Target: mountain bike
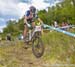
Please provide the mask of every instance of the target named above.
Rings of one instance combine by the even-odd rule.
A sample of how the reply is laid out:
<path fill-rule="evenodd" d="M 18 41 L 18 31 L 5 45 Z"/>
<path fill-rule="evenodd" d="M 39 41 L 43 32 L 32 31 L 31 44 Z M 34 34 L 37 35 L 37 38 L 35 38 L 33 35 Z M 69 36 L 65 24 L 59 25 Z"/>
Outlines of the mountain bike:
<path fill-rule="evenodd" d="M 29 44 L 30 41 L 32 44 L 32 51 L 34 55 L 38 58 L 42 56 L 44 53 L 44 45 L 41 37 L 42 35 L 41 30 L 42 32 L 42 25 L 36 26 L 35 27 L 32 31 L 31 28 L 30 30 L 31 26 L 30 24 L 27 24 L 29 31 L 28 30 L 27 35 L 25 41 L 27 40 L 27 44 Z"/>

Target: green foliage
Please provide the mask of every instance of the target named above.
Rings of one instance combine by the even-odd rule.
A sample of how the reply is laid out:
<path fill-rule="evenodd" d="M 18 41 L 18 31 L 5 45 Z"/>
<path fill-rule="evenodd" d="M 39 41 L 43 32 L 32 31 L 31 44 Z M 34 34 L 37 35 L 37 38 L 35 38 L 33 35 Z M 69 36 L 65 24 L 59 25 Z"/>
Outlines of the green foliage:
<path fill-rule="evenodd" d="M 66 22 L 70 23 L 75 24 L 75 4 L 74 6 L 75 2 L 74 0 L 64 0 L 60 3 L 56 4 L 56 6 L 53 6 L 48 8 L 48 12 L 45 13 L 43 9 L 39 14 L 43 21 L 48 24 L 52 24 L 54 20 L 58 21 L 58 23 Z"/>
<path fill-rule="evenodd" d="M 18 24 L 19 30 L 23 31 L 24 27 L 24 18 L 20 19 L 19 18 Z"/>
<path fill-rule="evenodd" d="M 47 18 L 46 13 L 48 13 L 44 10 L 42 10 L 38 12 L 38 16 L 42 19 L 44 23 L 47 23 Z"/>
<path fill-rule="evenodd" d="M 23 17 L 21 20 L 20 18 L 18 22 L 14 21 L 8 21 L 7 23 L 7 27 L 3 29 L 3 34 L 7 35 L 9 32 L 12 36 L 16 36 L 21 33 L 22 33 L 22 32 L 24 28 L 24 26 L 23 22 L 24 24 L 23 19 L 24 21 Z"/>
<path fill-rule="evenodd" d="M 6 33 L 11 33 L 12 35 L 13 32 L 17 32 L 18 30 L 18 28 L 16 26 L 16 22 L 14 21 L 9 21 L 8 23 L 7 21 L 7 26 L 8 27 L 4 28 L 3 32 Z"/>

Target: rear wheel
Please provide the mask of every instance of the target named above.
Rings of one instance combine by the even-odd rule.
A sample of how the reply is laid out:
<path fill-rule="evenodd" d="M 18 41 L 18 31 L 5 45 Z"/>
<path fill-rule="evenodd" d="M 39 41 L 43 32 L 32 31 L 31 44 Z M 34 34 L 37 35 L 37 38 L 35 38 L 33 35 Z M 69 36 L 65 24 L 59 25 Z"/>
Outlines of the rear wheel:
<path fill-rule="evenodd" d="M 44 53 L 44 46 L 41 38 L 39 37 L 35 37 L 34 41 L 33 39 L 32 48 L 33 54 L 38 58 L 42 56 Z"/>

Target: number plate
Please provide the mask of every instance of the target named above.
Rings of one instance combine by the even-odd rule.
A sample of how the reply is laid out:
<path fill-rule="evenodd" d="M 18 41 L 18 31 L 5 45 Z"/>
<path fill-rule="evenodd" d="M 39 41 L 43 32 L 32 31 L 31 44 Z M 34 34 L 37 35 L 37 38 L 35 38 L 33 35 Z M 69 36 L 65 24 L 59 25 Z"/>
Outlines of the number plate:
<path fill-rule="evenodd" d="M 41 26 L 36 26 L 35 29 L 35 31 L 41 31 L 41 29 L 42 31 Z"/>

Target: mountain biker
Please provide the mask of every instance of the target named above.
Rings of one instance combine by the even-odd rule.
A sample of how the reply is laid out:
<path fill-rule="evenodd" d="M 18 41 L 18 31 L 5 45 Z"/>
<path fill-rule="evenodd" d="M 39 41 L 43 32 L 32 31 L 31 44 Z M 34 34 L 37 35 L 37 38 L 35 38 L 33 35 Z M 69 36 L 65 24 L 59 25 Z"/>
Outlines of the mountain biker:
<path fill-rule="evenodd" d="M 36 12 L 36 8 L 34 6 L 30 6 L 29 10 L 27 10 L 25 15 L 24 16 L 24 34 L 23 32 L 24 35 L 23 36 L 25 40 L 27 34 L 28 28 L 27 23 L 30 24 L 31 24 L 31 25 L 34 30 L 35 24 L 35 20 L 37 19 L 41 24 L 42 22 L 43 21 L 39 18 L 38 17 Z"/>

